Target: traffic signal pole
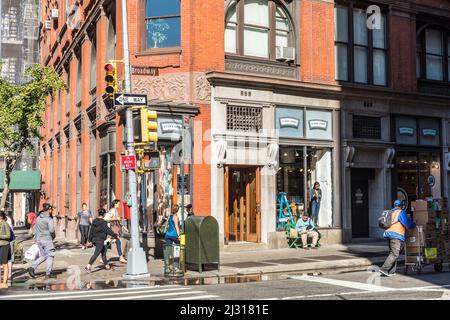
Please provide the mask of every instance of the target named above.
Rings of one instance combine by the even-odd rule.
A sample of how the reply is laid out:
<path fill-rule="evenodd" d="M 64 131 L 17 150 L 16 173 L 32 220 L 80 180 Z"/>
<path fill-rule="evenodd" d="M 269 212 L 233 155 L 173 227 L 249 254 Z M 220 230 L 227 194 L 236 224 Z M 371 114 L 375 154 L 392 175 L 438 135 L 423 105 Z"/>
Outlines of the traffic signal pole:
<path fill-rule="evenodd" d="M 139 235 L 139 227 L 138 212 L 137 208 L 138 204 L 137 199 L 137 186 L 136 169 L 128 170 L 129 191 L 131 198 L 130 218 L 131 220 L 131 247 L 128 252 L 127 273 L 122 277 L 127 278 L 132 278 L 149 277 L 146 255 L 140 244 Z M 122 21 L 124 57 L 123 56 L 124 66 L 124 86 L 125 93 L 131 93 L 131 75 L 129 55 L 128 25 L 128 21 L 126 0 L 121 0 L 122 10 Z M 135 155 L 133 131 L 133 112 L 131 108 L 126 108 L 126 138 L 128 155 Z"/>

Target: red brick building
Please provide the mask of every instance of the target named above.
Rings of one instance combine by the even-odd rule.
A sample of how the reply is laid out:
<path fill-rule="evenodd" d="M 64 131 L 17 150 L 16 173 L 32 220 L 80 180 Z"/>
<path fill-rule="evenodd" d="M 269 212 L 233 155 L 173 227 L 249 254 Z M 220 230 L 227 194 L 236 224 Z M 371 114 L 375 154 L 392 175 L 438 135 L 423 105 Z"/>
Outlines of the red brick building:
<path fill-rule="evenodd" d="M 337 243 L 357 237 L 380 237 L 372 228 L 375 215 L 381 208 L 388 207 L 409 168 L 395 169 L 396 151 L 410 152 L 411 142 L 401 140 L 410 135 L 396 135 L 397 127 L 414 122 L 406 116 L 415 115 L 416 127 L 408 129 L 426 151 L 433 146 L 429 161 L 440 162 L 439 189 L 423 191 L 442 196 L 447 194 L 447 144 L 449 76 L 446 72 L 450 55 L 450 41 L 447 47 L 449 8 L 445 1 L 372 1 L 258 0 L 210 0 L 206 1 L 162 0 L 127 0 L 133 92 L 148 94 L 150 108 L 158 110 L 162 169 L 145 179 L 146 200 L 144 205 L 150 213 L 180 201 L 180 168 L 173 160 L 177 153 L 182 115 L 189 115 L 192 140 L 192 166 L 186 166 L 187 193 L 186 202 L 192 202 L 196 215 L 212 215 L 218 220 L 221 243 L 230 245 L 234 242 L 255 242 L 262 248 L 285 247 L 285 236 L 278 217 L 286 199 L 294 215 L 306 211 L 313 215 L 321 231 L 324 243 Z M 124 197 L 127 188 L 125 176 L 120 169 L 120 154 L 124 151 L 123 118 L 114 112 L 104 93 L 104 64 L 111 59 L 122 60 L 122 27 L 120 1 L 96 0 L 78 2 L 67 1 L 42 1 L 42 21 L 51 21 L 41 32 L 42 64 L 53 65 L 69 84 L 67 92 L 61 92 L 47 107 L 41 145 L 41 167 L 46 198 L 57 206 L 63 231 L 66 216 L 73 218 L 84 201 L 95 211 L 102 202 Z M 313 203 L 311 188 L 315 182 L 320 182 L 322 195 L 319 206 Z M 417 36 L 430 29 L 431 44 L 419 46 L 418 39 L 427 42 L 427 36 Z M 71 231 L 67 236 L 73 238 L 74 221 L 67 220 Z M 158 76 L 146 75 L 150 68 L 158 70 Z M 428 130 L 423 142 L 417 131 Z M 123 67 L 119 64 L 119 79 L 123 79 Z M 419 120 L 424 115 L 441 119 Z M 431 159 L 433 151 L 439 153 L 439 159 Z M 407 163 L 410 154 L 401 154 Z M 358 225 L 358 231 L 352 230 L 352 224 Z M 372 198 L 382 194 L 382 201 Z"/>

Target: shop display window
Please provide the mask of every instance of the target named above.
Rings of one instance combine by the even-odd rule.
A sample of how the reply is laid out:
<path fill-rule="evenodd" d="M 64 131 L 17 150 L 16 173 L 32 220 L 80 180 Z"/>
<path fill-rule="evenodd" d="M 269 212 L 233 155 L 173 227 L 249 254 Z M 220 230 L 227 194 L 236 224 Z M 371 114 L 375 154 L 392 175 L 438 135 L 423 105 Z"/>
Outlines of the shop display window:
<path fill-rule="evenodd" d="M 399 151 L 397 155 L 397 171 L 398 187 L 397 191 L 401 199 L 409 202 L 424 198 L 431 197 L 436 199 L 441 197 L 441 179 L 440 156 L 438 152 L 426 152 L 404 151 Z"/>
<path fill-rule="evenodd" d="M 279 169 L 277 175 L 277 194 L 285 192 L 288 201 L 293 212 L 294 218 L 306 213 L 311 216 L 313 216 L 319 227 L 332 227 L 332 149 L 328 148 L 308 147 L 299 146 L 301 147 L 280 147 L 280 152 Z M 315 181 L 320 184 L 319 196 L 315 198 L 313 188 Z M 277 202 L 277 214 L 281 205 Z"/>

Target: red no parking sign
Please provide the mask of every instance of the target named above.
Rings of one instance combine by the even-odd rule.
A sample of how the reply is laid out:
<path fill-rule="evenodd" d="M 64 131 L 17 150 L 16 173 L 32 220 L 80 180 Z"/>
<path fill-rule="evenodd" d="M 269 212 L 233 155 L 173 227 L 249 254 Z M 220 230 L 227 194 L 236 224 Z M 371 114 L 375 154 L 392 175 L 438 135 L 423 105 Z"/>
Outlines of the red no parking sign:
<path fill-rule="evenodd" d="M 121 164 L 122 170 L 125 170 L 136 169 L 136 157 L 133 155 L 129 156 L 121 156 Z"/>

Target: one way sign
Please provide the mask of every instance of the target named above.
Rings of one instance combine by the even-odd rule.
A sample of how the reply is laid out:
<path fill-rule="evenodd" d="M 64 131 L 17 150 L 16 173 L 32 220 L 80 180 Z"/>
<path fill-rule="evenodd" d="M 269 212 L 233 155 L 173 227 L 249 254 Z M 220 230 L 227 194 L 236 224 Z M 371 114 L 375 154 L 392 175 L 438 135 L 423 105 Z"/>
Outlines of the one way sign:
<path fill-rule="evenodd" d="M 146 106 L 147 104 L 147 95 L 137 94 L 132 94 L 116 93 L 114 97 L 115 99 L 114 98 L 115 105 L 124 106 Z"/>

